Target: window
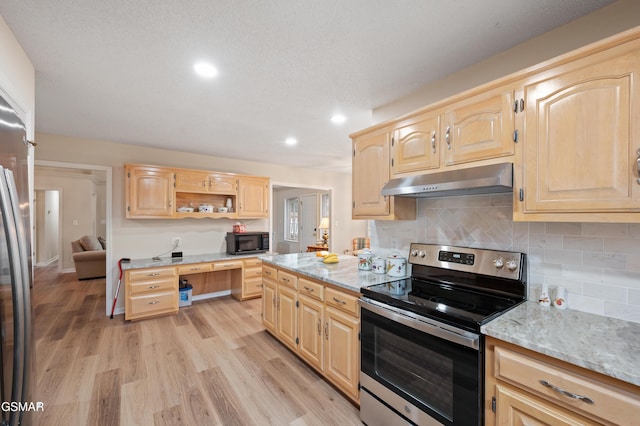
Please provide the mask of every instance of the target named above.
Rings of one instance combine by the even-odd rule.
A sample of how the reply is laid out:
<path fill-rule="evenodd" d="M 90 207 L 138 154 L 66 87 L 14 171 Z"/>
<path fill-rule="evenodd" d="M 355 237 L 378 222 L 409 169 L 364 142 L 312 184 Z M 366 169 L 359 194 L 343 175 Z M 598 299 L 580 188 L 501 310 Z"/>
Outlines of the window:
<path fill-rule="evenodd" d="M 285 241 L 291 241 L 296 242 L 298 241 L 299 225 L 299 200 L 296 196 L 295 198 L 289 198 L 285 199 L 285 233 L 284 237 Z"/>

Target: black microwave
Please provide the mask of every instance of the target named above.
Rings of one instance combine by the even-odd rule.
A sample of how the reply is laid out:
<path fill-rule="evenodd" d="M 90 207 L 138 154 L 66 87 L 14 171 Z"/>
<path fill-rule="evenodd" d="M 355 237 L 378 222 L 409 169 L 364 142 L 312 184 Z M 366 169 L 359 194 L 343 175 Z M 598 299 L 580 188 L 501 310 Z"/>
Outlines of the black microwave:
<path fill-rule="evenodd" d="M 227 253 L 235 255 L 240 254 L 261 253 L 269 251 L 269 232 L 250 232 L 238 233 L 228 232 L 226 237 L 227 249 Z"/>

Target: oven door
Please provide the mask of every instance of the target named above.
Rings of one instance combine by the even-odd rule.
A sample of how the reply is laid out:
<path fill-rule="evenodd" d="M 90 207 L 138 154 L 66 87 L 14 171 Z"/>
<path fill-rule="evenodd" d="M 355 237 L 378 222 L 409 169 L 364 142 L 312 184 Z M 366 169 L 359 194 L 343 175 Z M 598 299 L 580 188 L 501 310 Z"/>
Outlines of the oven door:
<path fill-rule="evenodd" d="M 421 425 L 480 425 L 482 420 L 482 352 L 480 335 L 455 328 L 382 303 L 361 298 L 361 420 L 370 426 L 389 422 L 391 412 L 401 416 L 403 421 Z"/>

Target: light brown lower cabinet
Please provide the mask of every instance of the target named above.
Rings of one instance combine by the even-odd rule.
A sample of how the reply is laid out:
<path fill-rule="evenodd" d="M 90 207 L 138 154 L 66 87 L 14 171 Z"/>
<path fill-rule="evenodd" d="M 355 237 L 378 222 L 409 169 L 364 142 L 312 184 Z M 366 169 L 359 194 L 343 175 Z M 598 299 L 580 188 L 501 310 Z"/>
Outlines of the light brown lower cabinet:
<path fill-rule="evenodd" d="M 175 267 L 160 267 L 156 268 L 151 268 L 131 270 L 126 270 L 124 274 L 125 302 L 125 320 L 132 320 L 162 315 L 177 313 L 179 304 L 178 295 L 178 274 Z"/>
<path fill-rule="evenodd" d="M 640 387 L 535 352 L 530 350 L 489 337 L 486 341 L 486 376 L 485 425 L 626 425 L 637 424 L 640 413 Z"/>
<path fill-rule="evenodd" d="M 321 282 L 267 265 L 263 265 L 263 324 L 267 330 L 357 404 L 359 403 L 359 376 L 360 348 L 358 336 L 360 329 L 358 294 L 334 288 Z"/>
<path fill-rule="evenodd" d="M 242 259 L 242 280 L 237 280 L 232 282 L 231 291 L 231 295 L 235 298 L 242 301 L 248 299 L 257 298 L 262 296 L 262 261 L 258 258 Z"/>

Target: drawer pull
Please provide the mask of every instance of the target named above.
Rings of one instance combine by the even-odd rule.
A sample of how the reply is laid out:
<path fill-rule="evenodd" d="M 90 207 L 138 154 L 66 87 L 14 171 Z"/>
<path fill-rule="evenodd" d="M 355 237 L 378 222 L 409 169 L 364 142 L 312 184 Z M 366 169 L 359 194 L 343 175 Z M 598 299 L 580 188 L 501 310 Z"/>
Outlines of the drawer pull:
<path fill-rule="evenodd" d="M 263 287 L 263 284 L 257 284 L 257 287 Z"/>
<path fill-rule="evenodd" d="M 159 276 L 161 274 L 159 273 L 155 272 L 157 273 L 153 273 L 147 274 L 147 276 L 151 276 L 151 277 L 155 276 Z"/>
<path fill-rule="evenodd" d="M 149 289 L 153 289 L 158 288 L 161 286 L 157 285 L 151 285 L 146 287 Z"/>
<path fill-rule="evenodd" d="M 190 270 L 195 271 L 202 269 L 199 267 L 193 267 L 191 268 L 190 269 Z"/>
<path fill-rule="evenodd" d="M 544 386 L 550 388 L 556 392 L 560 394 L 574 399 L 581 400 L 588 404 L 594 404 L 593 400 L 585 396 L 576 394 L 565 390 L 553 385 L 545 380 L 538 381 Z"/>
<path fill-rule="evenodd" d="M 344 304 L 343 305 L 347 303 L 348 302 L 335 298 L 337 297 L 333 297 L 333 300 L 338 303 L 340 304 Z"/>
<path fill-rule="evenodd" d="M 271 271 L 265 270 L 264 269 L 264 273 L 268 275 L 271 275 Z"/>
<path fill-rule="evenodd" d="M 152 301 L 147 303 L 150 305 L 154 305 L 160 303 L 159 301 Z"/>
<path fill-rule="evenodd" d="M 303 286 L 305 287 L 303 288 L 309 292 L 313 292 L 314 290 L 314 289 L 307 286 Z"/>
<path fill-rule="evenodd" d="M 255 272 L 255 275 L 259 275 L 258 276 L 262 275 L 262 272 Z"/>

